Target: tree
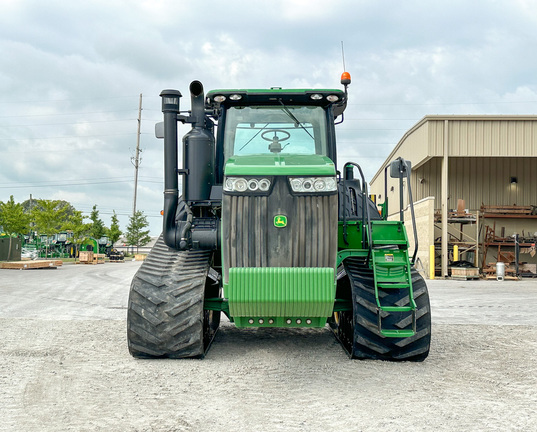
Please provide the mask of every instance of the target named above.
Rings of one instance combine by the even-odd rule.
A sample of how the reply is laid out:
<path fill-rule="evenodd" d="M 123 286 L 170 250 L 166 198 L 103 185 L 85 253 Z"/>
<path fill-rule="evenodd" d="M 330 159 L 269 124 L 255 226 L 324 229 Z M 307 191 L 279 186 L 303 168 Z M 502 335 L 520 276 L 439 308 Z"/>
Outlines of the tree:
<path fill-rule="evenodd" d="M 30 216 L 26 213 L 24 211 L 23 205 L 14 201 L 13 195 L 11 195 L 9 200 L 6 203 L 0 202 L 0 226 L 3 227 L 4 232 L 9 235 L 16 234 L 22 234 L 27 233 L 30 229 Z"/>
<path fill-rule="evenodd" d="M 151 239 L 149 235 L 149 230 L 145 230 L 149 225 L 146 216 L 144 216 L 143 212 L 138 210 L 134 214 L 133 216 L 129 217 L 130 222 L 127 228 L 126 236 L 127 244 L 132 246 L 136 246 L 137 252 L 140 246 L 146 245 Z"/>
<path fill-rule="evenodd" d="M 44 200 L 36 199 L 28 199 L 23 202 L 22 205 L 26 213 L 30 213 L 36 208 L 40 206 L 39 202 Z M 65 208 L 66 218 L 74 214 L 76 210 L 70 203 L 64 200 L 56 200 L 53 202 L 57 203 L 57 207 L 60 208 L 60 207 Z"/>
<path fill-rule="evenodd" d="M 85 216 L 83 216 L 81 211 L 75 210 L 71 216 L 69 216 L 68 221 L 63 228 L 71 232 L 73 237 L 71 239 L 72 243 L 76 245 L 77 249 L 79 249 L 79 245 L 85 240 L 90 233 L 92 225 L 84 223 Z"/>
<path fill-rule="evenodd" d="M 70 205 L 64 201 L 54 200 L 46 200 L 38 199 L 36 205 L 32 210 L 32 217 L 35 227 L 39 234 L 48 236 L 47 238 L 63 230 L 65 225 L 69 222 L 69 217 Z M 48 254 L 48 242 L 47 242 L 45 254 Z"/>
<path fill-rule="evenodd" d="M 116 214 L 114 209 L 111 219 L 111 225 L 109 230 L 108 231 L 108 236 L 112 245 L 116 243 L 119 239 L 122 233 L 122 232 L 119 227 L 119 222 Z"/>
<path fill-rule="evenodd" d="M 90 220 L 92 221 L 91 226 L 90 234 L 93 238 L 97 240 L 104 236 L 106 232 L 106 228 L 103 222 L 99 217 L 99 212 L 97 209 L 97 205 L 94 205 L 92 211 L 90 215 Z"/>
<path fill-rule="evenodd" d="M 36 230 L 41 234 L 44 234 L 50 236 L 62 230 L 64 226 L 69 221 L 70 205 L 65 206 L 65 201 L 53 200 L 48 200 L 38 199 L 35 206 L 32 211 L 32 218 L 36 226 Z"/>

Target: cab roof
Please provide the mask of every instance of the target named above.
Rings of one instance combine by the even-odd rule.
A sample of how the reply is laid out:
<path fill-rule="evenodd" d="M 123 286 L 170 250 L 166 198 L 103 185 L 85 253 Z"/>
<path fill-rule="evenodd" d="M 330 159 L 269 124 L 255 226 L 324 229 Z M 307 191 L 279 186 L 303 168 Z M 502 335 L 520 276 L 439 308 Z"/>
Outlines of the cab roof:
<path fill-rule="evenodd" d="M 335 105 L 341 107 L 346 105 L 346 95 L 341 89 L 293 89 L 271 88 L 269 89 L 219 89 L 208 92 L 206 96 L 206 102 L 209 107 L 216 108 L 220 107 L 241 106 L 278 105 L 306 105 L 327 107 L 331 105 Z M 332 96 L 333 101 L 326 98 Z"/>

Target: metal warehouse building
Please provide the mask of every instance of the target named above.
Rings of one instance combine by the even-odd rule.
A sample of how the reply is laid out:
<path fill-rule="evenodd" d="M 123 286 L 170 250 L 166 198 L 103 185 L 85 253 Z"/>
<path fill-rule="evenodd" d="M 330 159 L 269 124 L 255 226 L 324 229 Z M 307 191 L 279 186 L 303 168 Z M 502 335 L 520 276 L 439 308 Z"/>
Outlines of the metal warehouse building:
<path fill-rule="evenodd" d="M 376 195 L 378 202 L 385 200 L 384 171 L 392 160 L 401 157 L 412 162 L 411 188 L 415 204 L 419 243 L 418 257 L 429 275 L 431 246 L 435 244 L 437 276 L 447 277 L 453 253 L 461 252 L 460 259 L 472 262 L 483 271 L 492 262 L 503 261 L 509 264 L 522 261 L 528 263 L 529 272 L 533 270 L 537 261 L 535 254 L 535 242 L 537 234 L 537 116 L 431 115 L 425 117 L 405 134 L 371 181 L 371 193 Z M 399 181 L 388 177 L 387 190 L 390 218 L 397 218 L 399 207 Z M 519 260 L 515 260 L 515 250 L 520 251 Z M 406 206 L 408 202 L 408 193 L 404 191 Z M 515 247 L 515 233 L 520 247 Z M 411 232 L 407 221 L 407 229 L 411 238 Z"/>

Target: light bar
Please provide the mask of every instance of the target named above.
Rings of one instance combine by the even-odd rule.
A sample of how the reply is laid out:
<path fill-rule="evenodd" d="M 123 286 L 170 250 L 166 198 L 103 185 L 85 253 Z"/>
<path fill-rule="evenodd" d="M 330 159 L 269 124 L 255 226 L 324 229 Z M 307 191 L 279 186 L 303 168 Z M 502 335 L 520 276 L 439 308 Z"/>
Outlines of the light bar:
<path fill-rule="evenodd" d="M 254 178 L 249 178 L 247 179 L 239 177 L 230 177 L 225 180 L 224 185 L 224 191 L 229 192 L 253 192 L 257 191 L 266 192 L 270 189 L 271 183 L 269 179 L 265 178 L 258 179 Z"/>
<path fill-rule="evenodd" d="M 294 177 L 289 179 L 292 191 L 300 193 L 308 193 L 331 192 L 337 190 L 337 186 L 336 179 L 332 177 Z"/>

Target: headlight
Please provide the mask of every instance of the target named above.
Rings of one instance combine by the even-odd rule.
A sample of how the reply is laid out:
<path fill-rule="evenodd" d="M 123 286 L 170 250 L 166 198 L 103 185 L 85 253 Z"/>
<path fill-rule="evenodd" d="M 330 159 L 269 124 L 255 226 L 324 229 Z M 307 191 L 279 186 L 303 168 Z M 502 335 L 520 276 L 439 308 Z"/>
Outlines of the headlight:
<path fill-rule="evenodd" d="M 270 180 L 266 179 L 263 179 L 259 180 L 259 190 L 265 192 L 269 190 L 270 186 Z"/>
<path fill-rule="evenodd" d="M 269 190 L 271 184 L 270 180 L 265 178 L 259 179 L 252 178 L 246 179 L 244 178 L 230 177 L 225 180 L 224 187 L 224 191 L 229 192 L 253 192 L 258 191 L 265 192 Z"/>
<path fill-rule="evenodd" d="M 292 191 L 301 193 L 308 192 L 331 192 L 337 190 L 337 184 L 335 178 L 329 177 L 295 177 L 289 179 Z"/>

